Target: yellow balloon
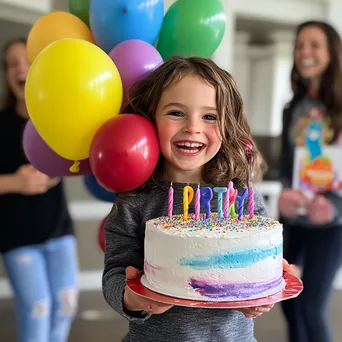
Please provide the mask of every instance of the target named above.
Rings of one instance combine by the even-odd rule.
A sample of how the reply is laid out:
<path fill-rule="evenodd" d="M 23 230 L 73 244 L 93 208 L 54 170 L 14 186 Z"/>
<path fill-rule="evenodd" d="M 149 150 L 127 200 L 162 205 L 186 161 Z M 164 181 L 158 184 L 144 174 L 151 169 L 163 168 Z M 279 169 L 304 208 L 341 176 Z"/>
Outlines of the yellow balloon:
<path fill-rule="evenodd" d="M 95 45 L 87 41 L 76 39 L 62 39 L 47 46 L 36 58 L 30 68 L 27 76 L 25 93 L 28 112 L 33 123 L 38 132 L 48 145 L 58 154 L 66 159 L 76 161 L 88 158 L 92 138 L 101 125 L 110 118 L 118 114 L 122 103 L 123 92 L 121 79 L 115 64 L 105 52 Z"/>

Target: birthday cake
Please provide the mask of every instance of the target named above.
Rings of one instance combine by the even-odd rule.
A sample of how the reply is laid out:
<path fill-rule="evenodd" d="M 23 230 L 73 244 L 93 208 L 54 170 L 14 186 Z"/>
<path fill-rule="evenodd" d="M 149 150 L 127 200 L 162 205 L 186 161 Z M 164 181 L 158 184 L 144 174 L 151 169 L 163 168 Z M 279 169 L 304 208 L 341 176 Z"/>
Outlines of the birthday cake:
<path fill-rule="evenodd" d="M 282 253 L 283 240 L 282 233 L 282 226 L 277 220 L 257 215 L 251 218 L 247 216 L 240 217 L 232 216 L 225 218 L 219 217 L 217 213 L 211 213 L 209 219 L 202 213 L 199 217 L 189 213 L 186 221 L 183 215 L 177 215 L 162 217 L 150 220 L 146 223 L 145 242 L 145 254 L 144 273 L 150 288 L 157 292 L 167 295 L 180 298 L 211 301 L 231 301 L 255 299 L 265 297 L 281 291 L 286 284 L 283 278 Z"/>

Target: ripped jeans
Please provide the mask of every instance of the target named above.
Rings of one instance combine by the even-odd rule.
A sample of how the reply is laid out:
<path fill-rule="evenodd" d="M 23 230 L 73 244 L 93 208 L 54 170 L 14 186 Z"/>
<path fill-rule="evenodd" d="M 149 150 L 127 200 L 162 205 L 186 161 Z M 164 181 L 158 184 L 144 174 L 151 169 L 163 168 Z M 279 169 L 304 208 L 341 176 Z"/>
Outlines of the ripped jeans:
<path fill-rule="evenodd" d="M 77 286 L 77 275 L 78 267 L 75 237 L 70 235 L 49 240 L 42 244 L 22 247 L 8 251 L 3 255 L 5 267 L 14 293 L 17 314 L 18 328 L 18 341 L 23 342 L 67 342 L 72 322 L 76 312 L 78 295 Z"/>

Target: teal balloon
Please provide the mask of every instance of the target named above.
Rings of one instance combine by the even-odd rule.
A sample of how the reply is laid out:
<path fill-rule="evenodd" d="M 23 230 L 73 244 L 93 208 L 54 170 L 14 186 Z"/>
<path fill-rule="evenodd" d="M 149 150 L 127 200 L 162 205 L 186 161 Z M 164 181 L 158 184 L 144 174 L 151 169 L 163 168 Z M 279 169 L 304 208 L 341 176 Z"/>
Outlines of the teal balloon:
<path fill-rule="evenodd" d="M 79 18 L 89 27 L 90 27 L 89 19 L 90 1 L 91 0 L 69 0 L 69 9 L 70 13 L 71 13 Z"/>
<path fill-rule="evenodd" d="M 168 10 L 165 16 L 157 45 L 157 49 L 164 60 L 176 55 L 187 56 L 192 56 L 211 57 L 220 44 L 224 35 L 226 24 L 226 19 L 222 3 L 218 0 L 177 0 Z"/>

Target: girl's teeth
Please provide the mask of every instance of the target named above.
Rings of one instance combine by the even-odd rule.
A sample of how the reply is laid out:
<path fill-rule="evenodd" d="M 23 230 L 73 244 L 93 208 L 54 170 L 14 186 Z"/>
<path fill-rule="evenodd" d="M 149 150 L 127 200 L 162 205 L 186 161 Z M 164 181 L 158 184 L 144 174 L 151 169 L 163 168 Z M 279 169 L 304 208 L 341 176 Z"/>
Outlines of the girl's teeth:
<path fill-rule="evenodd" d="M 187 149 L 183 148 L 181 148 L 179 149 L 186 153 L 190 153 L 189 154 L 198 152 L 198 149 L 194 150 L 196 149 L 192 150 Z"/>
<path fill-rule="evenodd" d="M 192 154 L 196 153 L 200 151 L 204 145 L 200 143 L 192 142 L 179 142 L 181 143 L 176 143 L 177 148 L 183 152 L 183 153 Z"/>
<path fill-rule="evenodd" d="M 197 143 L 183 142 L 185 143 L 177 143 L 177 146 L 183 146 L 187 147 L 198 148 L 203 146 L 203 144 Z"/>

